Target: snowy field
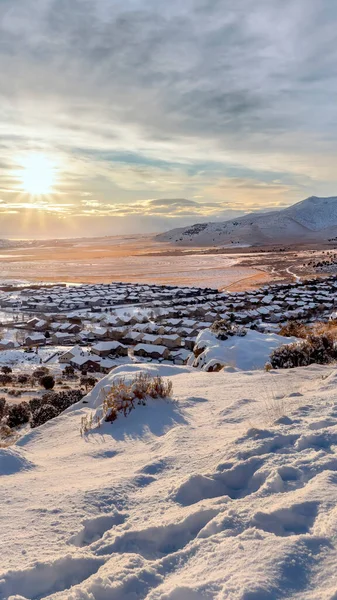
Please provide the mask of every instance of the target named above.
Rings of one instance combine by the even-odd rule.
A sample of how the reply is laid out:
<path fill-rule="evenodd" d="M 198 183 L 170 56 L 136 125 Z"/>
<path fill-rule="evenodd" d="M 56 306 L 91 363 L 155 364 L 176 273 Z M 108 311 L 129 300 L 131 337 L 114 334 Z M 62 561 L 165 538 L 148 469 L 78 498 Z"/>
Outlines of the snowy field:
<path fill-rule="evenodd" d="M 42 256 L 37 260 L 32 260 L 28 257 L 24 261 L 16 260 L 0 261 L 0 279 L 25 277 L 29 281 L 69 281 L 69 272 L 74 274 L 71 281 L 121 281 L 143 283 L 171 284 L 180 285 L 211 287 L 224 287 L 242 279 L 257 275 L 259 271 L 249 267 L 240 267 L 238 258 L 230 258 L 223 255 L 201 254 L 182 256 L 120 256 L 116 257 L 96 256 L 93 251 L 88 259 L 83 259 L 78 255 L 75 260 L 46 260 Z"/>
<path fill-rule="evenodd" d="M 183 367 L 150 366 L 142 367 L 151 372 L 169 376 L 173 383 L 173 401 L 156 400 L 111 424 L 106 424 L 81 438 L 79 433 L 81 417 L 99 410 L 102 389 L 123 373 L 135 372 L 137 366 L 121 367 L 102 380 L 87 399 L 88 404 L 81 404 L 23 437 L 16 447 L 0 450 L 1 554 L 0 599 L 125 600 L 273 600 L 279 599 L 314 600 L 337 600 L 337 581 L 335 576 L 337 528 L 337 371 L 332 367 L 313 367 L 268 373 L 260 371 L 206 373 Z"/>

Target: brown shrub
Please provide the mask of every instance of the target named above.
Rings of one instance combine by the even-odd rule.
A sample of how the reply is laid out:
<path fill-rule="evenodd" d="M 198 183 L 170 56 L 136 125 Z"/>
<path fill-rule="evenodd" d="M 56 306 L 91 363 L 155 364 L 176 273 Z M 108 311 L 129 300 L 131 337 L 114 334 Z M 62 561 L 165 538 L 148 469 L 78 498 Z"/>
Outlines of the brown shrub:
<path fill-rule="evenodd" d="M 328 364 L 337 359 L 337 351 L 333 335 L 325 334 L 319 336 L 315 335 L 311 335 L 304 339 L 300 342 L 282 346 L 273 351 L 270 358 L 271 367 L 276 369 L 285 368 L 291 368 L 311 365 L 312 364 Z"/>
<path fill-rule="evenodd" d="M 126 416 L 138 405 L 145 406 L 148 399 L 167 398 L 172 397 L 172 382 L 169 380 L 165 381 L 159 376 L 153 377 L 146 373 L 142 372 L 136 374 L 132 381 L 128 382 L 123 378 L 115 380 L 103 401 L 103 415 L 106 422 L 113 422 L 118 418 L 118 413 L 122 413 Z M 81 434 L 85 433 L 90 430 L 92 423 L 92 415 L 81 418 Z"/>

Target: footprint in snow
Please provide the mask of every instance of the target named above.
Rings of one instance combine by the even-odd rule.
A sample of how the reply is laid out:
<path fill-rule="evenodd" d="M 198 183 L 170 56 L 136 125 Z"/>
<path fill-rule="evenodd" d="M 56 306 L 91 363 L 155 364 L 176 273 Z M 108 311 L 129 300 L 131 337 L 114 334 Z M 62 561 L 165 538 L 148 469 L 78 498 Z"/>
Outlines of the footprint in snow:
<path fill-rule="evenodd" d="M 281 508 L 270 513 L 262 512 L 256 513 L 252 521 L 251 525 L 256 527 L 264 531 L 269 532 L 281 537 L 295 535 L 307 534 L 314 525 L 318 510 L 318 502 L 302 502 L 304 503 L 295 504 L 289 507 Z"/>
<path fill-rule="evenodd" d="M 79 547 L 88 546 L 102 538 L 105 533 L 117 525 L 122 524 L 125 520 L 125 515 L 116 511 L 111 514 L 100 515 L 94 518 L 83 521 L 83 527 L 81 531 L 70 538 L 69 543 Z"/>

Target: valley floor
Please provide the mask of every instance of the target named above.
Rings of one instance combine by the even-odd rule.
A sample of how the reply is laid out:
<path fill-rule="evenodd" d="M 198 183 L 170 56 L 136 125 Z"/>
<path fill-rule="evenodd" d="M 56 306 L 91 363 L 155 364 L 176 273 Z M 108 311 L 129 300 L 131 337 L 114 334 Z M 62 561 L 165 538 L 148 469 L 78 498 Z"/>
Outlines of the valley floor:
<path fill-rule="evenodd" d="M 294 281 L 298 275 L 305 277 L 320 276 L 337 272 L 337 262 L 318 271 L 309 263 L 326 260 L 328 251 L 333 253 L 334 243 L 282 248 L 269 246 L 258 248 L 241 247 L 225 248 L 185 248 L 157 242 L 154 237 L 139 235 L 86 239 L 14 242 L 11 248 L 2 248 L 0 256 L 0 282 L 6 283 L 10 280 L 37 282 L 104 283 L 115 281 L 209 287 L 238 291 L 255 288 L 273 281 Z"/>
<path fill-rule="evenodd" d="M 81 417 L 94 411 L 100 401 L 102 389 L 123 373 L 128 376 L 140 367 L 135 366 L 120 367 L 101 381 L 86 399 L 88 403 L 76 405 L 61 416 L 30 432 L 15 446 L 0 450 L 1 556 L 0 599 L 133 600 L 274 600 L 279 598 L 299 600 L 337 600 L 337 582 L 334 575 L 337 558 L 337 370 L 332 367 L 314 367 L 267 373 L 263 371 L 206 373 L 185 367 L 144 365 L 143 369 L 169 377 L 173 383 L 173 401 L 155 400 L 145 406 L 139 406 L 127 417 L 80 436 Z"/>

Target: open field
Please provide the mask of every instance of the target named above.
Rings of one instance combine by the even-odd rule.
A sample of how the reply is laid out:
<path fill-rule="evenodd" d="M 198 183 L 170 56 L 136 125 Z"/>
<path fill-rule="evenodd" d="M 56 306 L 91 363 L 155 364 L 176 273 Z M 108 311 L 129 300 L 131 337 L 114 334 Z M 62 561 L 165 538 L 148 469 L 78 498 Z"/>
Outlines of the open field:
<path fill-rule="evenodd" d="M 311 259 L 319 260 L 328 249 L 333 250 L 333 244 L 323 247 L 255 248 L 216 248 L 202 249 L 198 248 L 180 249 L 154 241 L 151 237 L 139 235 L 92 239 L 59 240 L 27 242 L 18 242 L 13 247 L 1 249 L 0 278 L 21 280 L 54 282 L 58 281 L 91 283 L 116 281 L 216 287 L 220 289 L 229 288 L 233 291 L 252 288 L 274 280 L 292 280 L 298 271 L 304 278 L 317 273 L 305 264 Z"/>

